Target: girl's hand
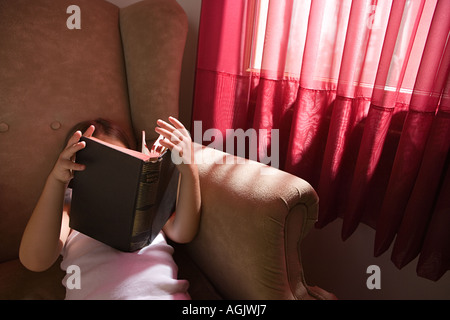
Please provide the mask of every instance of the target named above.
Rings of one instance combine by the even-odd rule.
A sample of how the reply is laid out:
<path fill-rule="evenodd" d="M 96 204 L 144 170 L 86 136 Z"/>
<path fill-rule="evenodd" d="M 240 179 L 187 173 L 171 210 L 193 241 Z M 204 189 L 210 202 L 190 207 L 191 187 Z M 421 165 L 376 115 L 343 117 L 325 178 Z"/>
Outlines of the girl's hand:
<path fill-rule="evenodd" d="M 156 132 L 162 135 L 166 138 L 160 141 L 161 145 L 168 148 L 172 151 L 172 159 L 181 171 L 183 171 L 187 168 L 192 168 L 194 165 L 194 159 L 193 144 L 189 133 L 182 123 L 174 117 L 169 117 L 170 124 L 162 120 L 158 120 L 157 123 L 159 127 L 154 128 Z"/>
<path fill-rule="evenodd" d="M 81 171 L 85 169 L 85 166 L 81 164 L 76 164 L 75 159 L 76 152 L 77 152 L 85 147 L 85 142 L 81 142 L 79 141 L 82 135 L 81 131 L 76 131 L 69 140 L 65 148 L 61 153 L 58 158 L 56 163 L 50 175 L 54 179 L 64 184 L 68 184 L 73 177 L 73 171 Z M 95 129 L 94 126 L 90 126 L 84 134 L 84 136 L 91 137 Z"/>
<path fill-rule="evenodd" d="M 160 126 L 155 128 L 156 132 L 162 135 L 165 139 L 161 140 L 160 144 L 170 149 L 171 153 L 172 161 L 176 164 L 181 176 L 175 214 L 174 212 L 164 226 L 163 229 L 166 235 L 173 241 L 180 243 L 187 243 L 193 240 L 198 231 L 201 213 L 201 199 L 200 184 L 197 165 L 194 160 L 194 146 L 189 133 L 181 122 L 171 116 L 168 123 L 159 119 L 156 123 Z"/>

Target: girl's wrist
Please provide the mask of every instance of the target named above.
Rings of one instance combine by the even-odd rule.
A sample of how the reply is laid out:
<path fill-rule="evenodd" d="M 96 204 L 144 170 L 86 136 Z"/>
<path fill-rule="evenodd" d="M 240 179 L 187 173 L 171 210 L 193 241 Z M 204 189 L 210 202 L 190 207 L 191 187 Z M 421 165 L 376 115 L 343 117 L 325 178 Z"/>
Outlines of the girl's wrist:
<path fill-rule="evenodd" d="M 50 187 L 55 188 L 63 188 L 64 190 L 66 189 L 69 182 L 70 181 L 63 181 L 57 177 L 57 175 L 53 172 L 51 172 L 47 179 L 47 183 Z"/>
<path fill-rule="evenodd" d="M 193 164 L 181 164 L 177 166 L 178 169 L 183 177 L 194 177 L 192 178 L 198 177 L 198 169 L 195 163 Z"/>

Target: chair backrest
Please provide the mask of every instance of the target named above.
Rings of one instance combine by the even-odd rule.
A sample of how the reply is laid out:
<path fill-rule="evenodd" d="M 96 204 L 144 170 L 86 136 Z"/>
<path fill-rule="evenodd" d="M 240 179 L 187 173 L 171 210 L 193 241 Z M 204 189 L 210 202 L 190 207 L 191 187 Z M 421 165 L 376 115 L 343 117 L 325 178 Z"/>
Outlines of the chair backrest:
<path fill-rule="evenodd" d="M 74 1 L 33 0 L 0 0 L 0 262 L 17 258 L 21 235 L 39 196 L 46 179 L 63 147 L 63 143 L 72 126 L 81 121 L 101 117 L 111 119 L 123 127 L 133 139 L 142 129 L 148 132 L 148 141 L 157 138 L 154 130 L 156 119 L 178 114 L 179 75 L 187 30 L 187 20 L 184 12 L 175 0 L 146 0 L 121 9 L 103 0 L 80 0 L 75 2 L 79 9 L 80 29 L 69 29 L 66 22 L 74 14 L 68 8 Z"/>

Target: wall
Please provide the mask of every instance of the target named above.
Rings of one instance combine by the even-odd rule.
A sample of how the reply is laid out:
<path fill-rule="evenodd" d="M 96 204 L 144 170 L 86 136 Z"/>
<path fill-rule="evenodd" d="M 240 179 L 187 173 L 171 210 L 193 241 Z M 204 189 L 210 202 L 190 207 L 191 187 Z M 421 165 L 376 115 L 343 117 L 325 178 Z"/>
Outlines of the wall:
<path fill-rule="evenodd" d="M 390 260 L 391 254 L 390 250 L 379 257 L 373 257 L 373 245 L 375 237 L 375 233 L 373 229 L 363 224 L 359 226 L 353 235 L 345 241 L 341 241 L 341 232 L 342 220 L 338 219 L 322 229 L 312 229 L 302 243 L 301 247 L 306 281 L 311 285 L 315 285 L 332 292 L 340 299 L 443 299 L 450 300 L 450 272 L 448 272 L 437 282 L 422 278 L 416 275 L 417 258 L 399 271 Z M 368 289 L 366 281 L 373 273 L 367 274 L 367 268 L 371 265 L 377 265 L 380 269 L 380 289 Z"/>
<path fill-rule="evenodd" d="M 390 251 L 377 258 L 373 257 L 374 230 L 364 225 L 360 225 L 353 235 L 344 242 L 340 239 L 341 225 L 341 220 L 339 219 L 322 229 L 313 229 L 304 240 L 301 247 L 305 276 L 308 283 L 312 285 L 317 285 L 335 294 L 341 299 L 450 299 L 450 271 L 437 282 L 432 281 L 418 277 L 415 272 L 417 260 L 412 262 L 401 270 L 397 269 L 390 260 Z M 177 0 L 187 14 L 189 26 L 187 42 L 184 55 L 180 89 L 180 119 L 186 124 L 190 122 L 194 87 L 197 43 L 197 38 L 200 14 L 201 0 Z M 380 267 L 380 276 L 381 289 L 367 289 L 366 281 L 370 275 L 366 272 L 369 265 L 376 265 Z M 141 0 L 107 0 L 121 7 Z"/>

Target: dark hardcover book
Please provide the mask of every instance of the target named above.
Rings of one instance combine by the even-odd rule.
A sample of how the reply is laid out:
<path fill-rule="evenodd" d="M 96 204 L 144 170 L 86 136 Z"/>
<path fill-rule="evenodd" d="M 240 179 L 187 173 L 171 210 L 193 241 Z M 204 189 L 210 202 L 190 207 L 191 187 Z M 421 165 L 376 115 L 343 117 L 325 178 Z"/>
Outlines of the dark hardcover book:
<path fill-rule="evenodd" d="M 94 138 L 81 137 L 81 140 L 86 142 L 86 147 L 78 152 L 76 156 L 76 162 L 86 165 L 86 169 L 75 173 L 71 182 L 72 196 L 70 215 L 70 227 L 82 233 L 119 250 L 129 252 L 137 250 L 147 245 L 153 241 L 175 209 L 179 174 L 171 158 L 170 149 L 162 153 L 152 152 L 142 153 L 113 145 Z"/>

